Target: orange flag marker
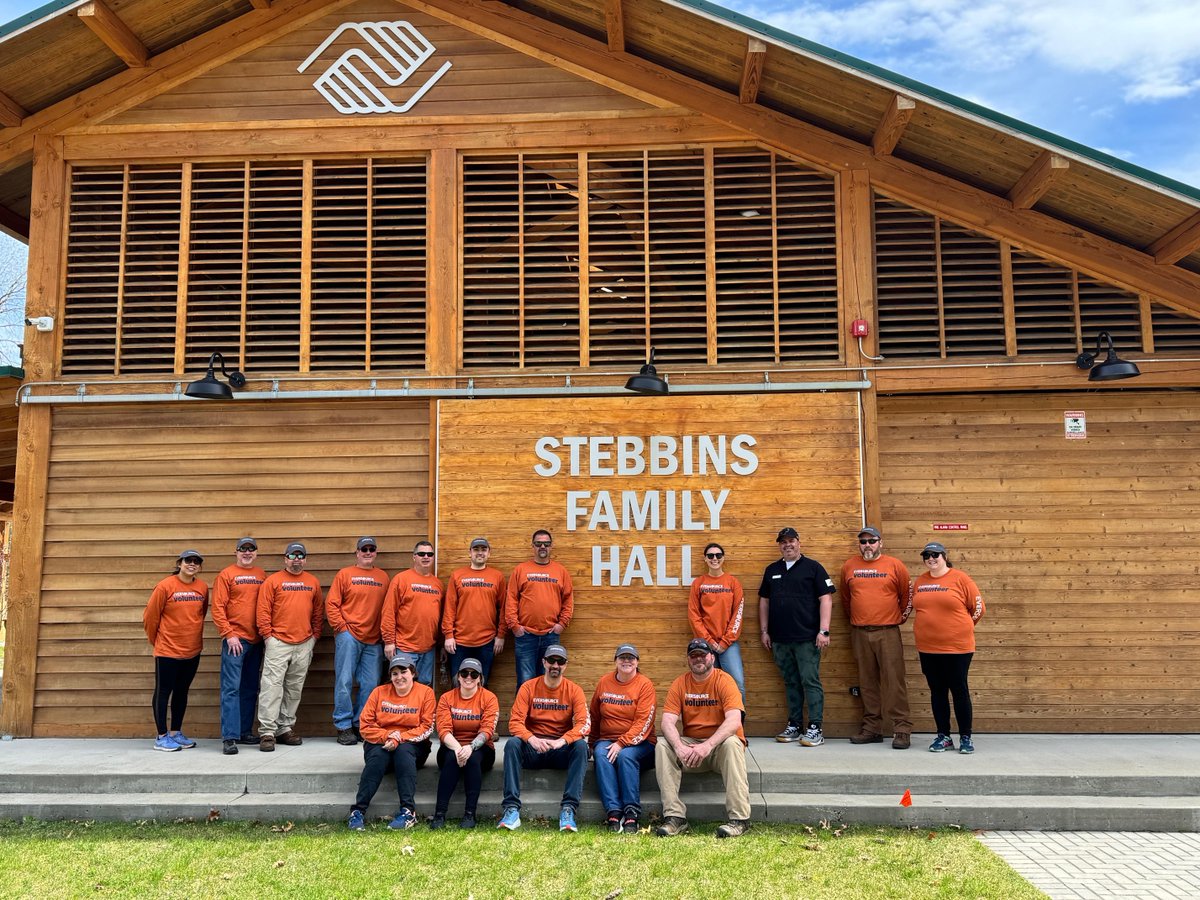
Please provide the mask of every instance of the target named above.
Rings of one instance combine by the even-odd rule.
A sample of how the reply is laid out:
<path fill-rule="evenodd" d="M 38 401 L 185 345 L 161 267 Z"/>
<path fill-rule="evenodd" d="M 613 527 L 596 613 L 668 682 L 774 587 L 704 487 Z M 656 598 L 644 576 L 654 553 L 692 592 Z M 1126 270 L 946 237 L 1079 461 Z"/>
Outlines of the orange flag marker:
<path fill-rule="evenodd" d="M 912 799 L 910 790 L 906 790 L 899 802 L 899 805 L 905 807 L 912 807 Z"/>

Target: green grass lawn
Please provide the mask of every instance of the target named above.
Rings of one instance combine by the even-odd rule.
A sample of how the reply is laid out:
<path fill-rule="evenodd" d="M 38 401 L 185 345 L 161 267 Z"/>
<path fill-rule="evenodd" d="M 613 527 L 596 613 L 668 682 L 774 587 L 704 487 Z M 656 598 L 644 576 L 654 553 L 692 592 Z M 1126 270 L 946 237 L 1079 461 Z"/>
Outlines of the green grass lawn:
<path fill-rule="evenodd" d="M 292 898 L 310 897 L 499 898 L 707 898 L 730 897 L 797 898 L 1044 898 L 968 832 L 956 830 L 904 830 L 868 827 L 840 829 L 786 825 L 757 825 L 745 838 L 716 840 L 712 825 L 694 825 L 695 832 L 677 838 L 613 835 L 592 824 L 571 836 L 534 821 L 515 833 L 500 832 L 486 819 L 476 831 L 414 829 L 395 833 L 373 822 L 366 833 L 350 833 L 343 824 L 270 825 L 238 823 L 0 823 L 0 897 L 102 897 L 106 896 Z"/>

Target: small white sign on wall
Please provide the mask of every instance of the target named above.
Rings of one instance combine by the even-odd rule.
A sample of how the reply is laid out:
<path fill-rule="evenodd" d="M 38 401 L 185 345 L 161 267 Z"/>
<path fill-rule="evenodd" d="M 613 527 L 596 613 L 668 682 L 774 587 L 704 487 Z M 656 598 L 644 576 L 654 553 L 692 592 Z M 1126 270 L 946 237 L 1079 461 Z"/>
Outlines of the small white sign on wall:
<path fill-rule="evenodd" d="M 1087 438 L 1086 423 L 1086 415 L 1085 411 L 1079 410 L 1069 410 L 1064 412 L 1064 422 L 1065 438 L 1069 440 L 1079 440 Z"/>

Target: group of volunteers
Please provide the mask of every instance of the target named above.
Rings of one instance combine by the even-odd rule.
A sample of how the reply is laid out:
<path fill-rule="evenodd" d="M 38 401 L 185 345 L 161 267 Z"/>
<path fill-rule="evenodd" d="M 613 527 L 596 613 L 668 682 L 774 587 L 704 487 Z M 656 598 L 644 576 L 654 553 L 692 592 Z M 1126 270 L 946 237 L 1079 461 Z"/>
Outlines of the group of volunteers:
<path fill-rule="evenodd" d="M 415 544 L 412 566 L 391 578 L 375 564 L 379 546 L 371 536 L 357 540 L 356 563 L 336 573 L 327 595 L 306 568 L 307 551 L 301 542 L 286 545 L 283 569 L 269 576 L 256 564 L 258 544 L 251 536 L 237 541 L 235 562 L 218 573 L 211 592 L 212 619 L 221 637 L 220 712 L 223 753 L 237 755 L 239 743 L 267 752 L 304 743 L 293 727 L 308 669 L 326 617 L 334 632 L 334 721 L 339 745 L 364 744 L 364 767 L 347 825 L 356 831 L 366 827 L 366 812 L 386 772 L 395 771 L 400 807 L 387 827 L 400 830 L 416 825 L 415 778 L 439 738 L 437 800 L 429 826 L 444 828 L 451 798 L 461 779 L 466 797 L 460 828 L 474 828 L 483 774 L 493 768 L 500 707 L 487 685 L 494 658 L 512 635 L 518 686 L 504 749 L 504 788 L 499 828 L 519 829 L 523 769 L 565 769 L 559 829 L 573 833 L 590 749 L 609 831 L 631 833 L 641 830 L 640 778 L 644 769 L 655 769 L 664 810 L 656 834 L 673 836 L 689 829 L 680 792 L 683 773 L 717 771 L 724 783 L 727 818 L 717 837 L 739 836 L 749 829 L 750 806 L 745 757 L 745 685 L 739 642 L 744 615 L 743 587 L 724 570 L 725 550 L 714 541 L 703 550 L 707 571 L 692 582 L 687 610 L 694 636 L 687 645 L 687 670 L 672 682 L 663 705 L 660 737 L 655 735 L 656 689 L 639 670 L 639 652 L 631 642 L 616 647 L 613 671 L 600 678 L 589 704 L 580 686 L 564 676 L 569 658 L 562 637 L 573 616 L 573 590 L 569 572 L 551 557 L 552 535 L 541 528 L 532 535 L 532 557 L 505 575 L 489 564 L 491 545 L 482 536 L 469 542 L 469 564 L 453 571 L 445 587 L 434 573 L 435 547 L 426 540 Z M 974 649 L 974 627 L 985 611 L 979 589 L 967 574 L 952 568 L 943 544 L 927 543 L 921 555 L 926 569 L 912 582 L 902 561 L 884 554 L 880 530 L 865 526 L 858 534 L 859 553 L 842 566 L 843 598 L 860 679 L 864 721 L 852 744 L 880 743 L 890 720 L 894 749 L 908 749 L 911 736 L 900 625 L 913 614 L 915 638 L 938 732 L 930 751 L 952 750 L 950 699 L 960 728 L 959 752 L 973 753 L 968 672 Z M 820 563 L 801 554 L 798 531 L 786 526 L 776 535 L 781 557 L 765 568 L 759 590 L 760 639 L 779 667 L 787 698 L 788 721 L 776 740 L 811 747 L 823 744 L 820 657 L 829 644 L 834 583 Z M 210 595 L 199 551 L 184 550 L 173 574 L 156 585 L 142 618 L 155 660 L 155 750 L 174 751 L 197 746 L 182 730 L 189 689 L 198 667 Z M 452 687 L 436 699 L 432 688 L 436 657 L 444 650 L 454 677 Z"/>

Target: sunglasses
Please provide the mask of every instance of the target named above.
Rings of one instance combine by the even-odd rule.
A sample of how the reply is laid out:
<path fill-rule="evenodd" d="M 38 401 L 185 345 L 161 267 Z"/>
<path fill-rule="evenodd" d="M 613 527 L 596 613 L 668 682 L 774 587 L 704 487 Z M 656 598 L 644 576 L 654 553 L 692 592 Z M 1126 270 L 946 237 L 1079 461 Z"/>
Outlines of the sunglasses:
<path fill-rule="evenodd" d="M 257 548 L 250 546 L 242 546 L 237 548 L 237 552 L 242 553 L 252 552 L 256 552 Z"/>
<path fill-rule="evenodd" d="M 705 556 L 706 558 L 715 559 L 719 559 L 724 557 L 724 553 L 706 553 Z"/>
<path fill-rule="evenodd" d="M 938 552 L 924 552 L 920 555 L 923 560 L 927 560 L 940 557 L 944 554 Z"/>
<path fill-rule="evenodd" d="M 861 545 L 875 544 L 879 543 L 879 539 L 874 538 L 872 539 L 859 539 L 858 542 Z"/>
<path fill-rule="evenodd" d="M 306 559 L 307 554 L 303 553 L 290 553 L 286 555 L 286 559 L 295 560 L 299 560 Z"/>
<path fill-rule="evenodd" d="M 459 672 L 459 678 L 478 679 L 481 677 L 480 673 L 475 672 L 472 670 L 464 670 Z"/>
<path fill-rule="evenodd" d="M 431 551 L 417 551 L 412 555 L 420 557 L 432 557 L 436 554 Z"/>
<path fill-rule="evenodd" d="M 201 565 L 203 561 L 199 558 L 195 557 L 188 557 L 181 560 L 182 563 L 192 565 Z"/>
<path fill-rule="evenodd" d="M 377 548 L 373 546 L 367 546 L 362 548 L 361 548 L 360 552 L 367 553 L 377 553 Z"/>
<path fill-rule="evenodd" d="M 552 541 L 534 541 L 533 544 L 536 547 L 543 548 L 547 548 L 552 546 Z"/>
<path fill-rule="evenodd" d="M 567 660 L 557 657 L 552 658 L 547 658 L 544 660 L 547 665 L 559 666 L 563 666 L 567 664 Z"/>

